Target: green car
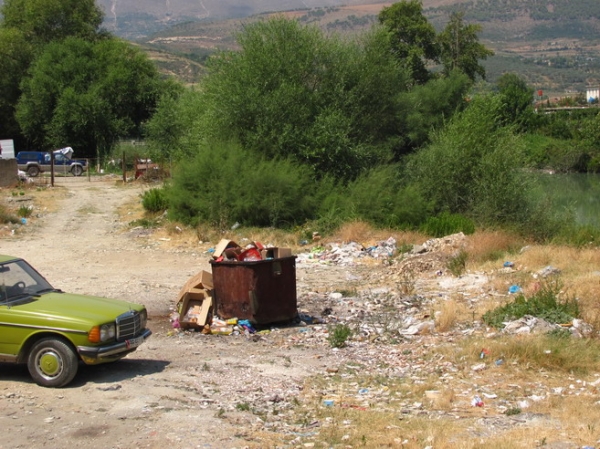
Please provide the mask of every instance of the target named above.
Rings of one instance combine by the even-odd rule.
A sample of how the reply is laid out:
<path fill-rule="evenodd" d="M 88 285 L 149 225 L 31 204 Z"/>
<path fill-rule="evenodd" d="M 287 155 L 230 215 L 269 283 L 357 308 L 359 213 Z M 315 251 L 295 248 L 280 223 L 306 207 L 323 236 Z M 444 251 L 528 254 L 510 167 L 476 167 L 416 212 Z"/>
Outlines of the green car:
<path fill-rule="evenodd" d="M 48 281 L 23 259 L 0 254 L 0 362 L 26 363 L 31 376 L 38 385 L 49 387 L 63 387 L 73 380 L 77 372 L 80 360 L 89 365 L 116 361 L 131 353 L 151 335 L 151 331 L 146 328 L 147 312 L 143 305 L 113 299 L 66 293 L 52 287 Z"/>

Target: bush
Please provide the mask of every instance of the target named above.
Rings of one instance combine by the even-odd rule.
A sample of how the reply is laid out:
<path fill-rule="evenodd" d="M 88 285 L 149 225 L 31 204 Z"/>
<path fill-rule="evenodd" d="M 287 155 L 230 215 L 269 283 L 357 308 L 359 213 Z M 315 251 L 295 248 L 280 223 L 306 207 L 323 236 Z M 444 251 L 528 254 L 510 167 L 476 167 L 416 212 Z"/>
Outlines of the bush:
<path fill-rule="evenodd" d="M 475 225 L 473 221 L 466 217 L 460 214 L 453 214 L 445 212 L 437 216 L 429 218 L 421 228 L 422 232 L 435 237 L 441 237 L 460 232 L 469 235 L 475 233 Z"/>
<path fill-rule="evenodd" d="M 580 314 L 578 303 L 574 300 L 567 298 L 561 301 L 558 297 L 562 287 L 561 281 L 557 279 L 545 281 L 537 292 L 532 297 L 527 298 L 522 294 L 518 295 L 512 302 L 487 312 L 483 316 L 484 322 L 492 327 L 501 328 L 503 322 L 519 319 L 526 315 L 534 316 L 545 320 L 551 323 L 564 323 L 569 322 L 574 318 L 578 318 Z"/>
<path fill-rule="evenodd" d="M 498 124 L 499 110 L 502 106 L 499 97 L 486 96 L 475 99 L 465 111 L 453 117 L 452 121 L 433 136 L 431 144 L 420 150 L 409 159 L 407 174 L 412 183 L 420 189 L 426 199 L 432 202 L 437 211 L 447 211 L 454 213 L 467 214 L 481 224 L 501 224 L 521 222 L 526 218 L 529 207 L 527 200 L 528 183 L 523 170 L 522 155 L 524 151 L 524 143 L 521 137 L 515 135 L 510 128 L 503 127 Z"/>
<path fill-rule="evenodd" d="M 151 212 L 160 212 L 165 211 L 168 207 L 168 203 L 167 198 L 163 189 L 159 188 L 153 188 L 146 191 L 142 194 L 142 205 L 145 210 Z"/>
<path fill-rule="evenodd" d="M 7 208 L 2 205 L 0 205 L 0 223 L 9 223 L 14 224 L 19 222 L 19 219 L 7 209 Z"/>
<path fill-rule="evenodd" d="M 352 335 L 352 331 L 347 325 L 343 324 L 339 324 L 329 328 L 328 343 L 334 348 L 340 348 L 345 346 L 348 338 Z"/>
<path fill-rule="evenodd" d="M 376 168 L 363 175 L 349 185 L 347 191 L 347 204 L 350 209 L 344 214 L 349 216 L 351 211 L 356 219 L 368 222 L 375 226 L 400 229 L 407 228 L 415 228 L 425 221 L 432 209 L 430 203 L 426 202 L 424 198 L 414 187 L 403 185 L 400 167 L 392 165 Z"/>
<path fill-rule="evenodd" d="M 178 169 L 174 171 L 172 182 L 167 190 L 170 217 L 180 222 L 194 226 L 200 223 L 206 223 L 221 229 L 229 228 L 233 223 L 238 222 L 245 226 L 291 226 L 296 223 L 302 223 L 316 215 L 315 202 L 320 188 L 314 181 L 308 168 L 301 167 L 287 160 L 266 160 L 234 143 L 217 143 L 215 144 L 202 146 L 193 160 L 179 165 Z"/>
<path fill-rule="evenodd" d="M 450 258 L 446 265 L 447 269 L 455 276 L 459 276 L 463 274 L 466 268 L 466 263 L 468 258 L 468 254 L 464 251 L 460 251 L 458 254 Z"/>
<path fill-rule="evenodd" d="M 593 226 L 579 226 L 573 225 L 571 226 L 564 226 L 554 240 L 556 243 L 563 243 L 581 248 L 587 246 L 600 246 L 600 229 Z"/>
<path fill-rule="evenodd" d="M 33 212 L 33 208 L 30 206 L 20 206 L 17 212 L 17 215 L 20 217 L 27 218 L 31 216 Z"/>

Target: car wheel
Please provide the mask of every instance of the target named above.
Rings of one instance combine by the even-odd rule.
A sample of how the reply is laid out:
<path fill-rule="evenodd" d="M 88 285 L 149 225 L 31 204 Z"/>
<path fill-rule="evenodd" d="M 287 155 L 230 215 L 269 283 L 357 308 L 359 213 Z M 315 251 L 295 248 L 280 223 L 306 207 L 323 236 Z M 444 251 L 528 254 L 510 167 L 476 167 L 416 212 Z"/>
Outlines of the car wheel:
<path fill-rule="evenodd" d="M 72 167 L 71 171 L 74 176 L 81 176 L 83 172 L 83 168 L 81 166 L 77 165 Z"/>
<path fill-rule="evenodd" d="M 73 380 L 78 370 L 78 359 L 72 348 L 68 344 L 61 340 L 53 338 L 45 338 L 35 343 L 30 351 L 27 364 L 30 374 L 35 382 L 40 386 L 56 388 L 64 386 Z"/>
<path fill-rule="evenodd" d="M 28 176 L 32 177 L 36 177 L 39 175 L 40 171 L 39 167 L 35 166 L 31 166 L 27 168 L 27 172 Z"/>

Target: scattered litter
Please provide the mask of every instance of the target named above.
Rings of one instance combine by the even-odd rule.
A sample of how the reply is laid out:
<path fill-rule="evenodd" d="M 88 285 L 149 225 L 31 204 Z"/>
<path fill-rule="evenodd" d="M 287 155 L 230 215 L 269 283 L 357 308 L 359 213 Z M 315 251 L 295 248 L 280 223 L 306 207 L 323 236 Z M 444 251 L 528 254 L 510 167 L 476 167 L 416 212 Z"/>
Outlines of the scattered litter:
<path fill-rule="evenodd" d="M 484 406 L 484 402 L 482 400 L 479 396 L 476 396 L 472 399 L 471 404 L 472 406 L 477 407 L 482 407 Z"/>
<path fill-rule="evenodd" d="M 539 271 L 533 276 L 535 277 L 540 276 L 543 278 L 545 278 L 552 275 L 556 275 L 561 273 L 561 270 L 557 268 L 550 266 L 546 266 L 546 267 Z"/>
<path fill-rule="evenodd" d="M 477 372 L 477 371 L 481 371 L 485 369 L 486 367 L 486 363 L 479 363 L 481 364 L 477 364 L 471 367 L 471 370 Z"/>

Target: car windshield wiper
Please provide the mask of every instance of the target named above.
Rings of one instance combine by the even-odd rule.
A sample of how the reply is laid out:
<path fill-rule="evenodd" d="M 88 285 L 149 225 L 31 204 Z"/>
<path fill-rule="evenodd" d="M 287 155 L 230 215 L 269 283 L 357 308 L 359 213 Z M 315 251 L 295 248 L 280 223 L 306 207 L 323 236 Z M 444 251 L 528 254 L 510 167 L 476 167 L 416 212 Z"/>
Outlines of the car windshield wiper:
<path fill-rule="evenodd" d="M 6 303 L 7 304 L 12 304 L 16 302 L 19 302 L 26 299 L 32 298 L 33 295 L 29 293 L 22 293 L 20 294 L 11 296 L 7 298 Z"/>
<path fill-rule="evenodd" d="M 39 296 L 46 293 L 55 292 L 62 292 L 61 290 L 53 288 L 46 288 L 41 290 L 40 290 L 35 293 L 33 293 L 33 296 Z"/>

